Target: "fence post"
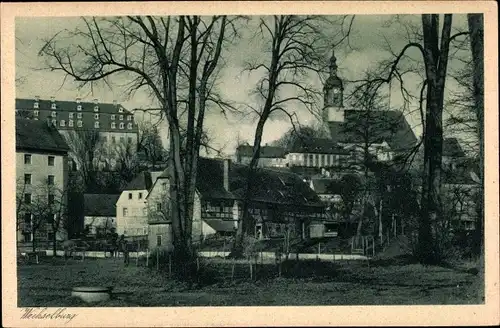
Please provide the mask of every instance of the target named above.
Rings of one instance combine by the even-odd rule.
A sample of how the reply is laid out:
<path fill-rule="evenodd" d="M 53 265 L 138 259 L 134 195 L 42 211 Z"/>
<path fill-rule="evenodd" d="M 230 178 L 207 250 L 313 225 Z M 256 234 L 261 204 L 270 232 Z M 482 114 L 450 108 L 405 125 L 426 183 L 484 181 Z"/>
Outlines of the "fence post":
<path fill-rule="evenodd" d="M 146 267 L 149 267 L 149 250 L 147 247 L 146 252 Z"/>
<path fill-rule="evenodd" d="M 171 253 L 169 253 L 169 276 L 173 275 L 172 274 L 172 264 L 171 257 Z"/>
<path fill-rule="evenodd" d="M 234 279 L 235 265 L 236 262 L 234 258 L 232 262 L 231 277 L 231 281 L 232 283 Z"/>
<path fill-rule="evenodd" d="M 250 275 L 250 279 L 253 280 L 253 271 L 252 273 L 253 269 L 253 266 L 250 259 L 249 259 Z"/>
<path fill-rule="evenodd" d="M 373 253 L 373 258 L 375 255 L 375 239 L 376 238 L 372 237 L 372 241 Z"/>

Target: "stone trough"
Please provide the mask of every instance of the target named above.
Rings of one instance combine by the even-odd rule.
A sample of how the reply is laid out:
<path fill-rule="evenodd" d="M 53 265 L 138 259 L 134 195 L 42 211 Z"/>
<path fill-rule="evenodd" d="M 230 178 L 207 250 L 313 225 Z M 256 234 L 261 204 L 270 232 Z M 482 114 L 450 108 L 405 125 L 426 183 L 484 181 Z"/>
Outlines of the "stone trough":
<path fill-rule="evenodd" d="M 113 287 L 87 287 L 74 287 L 71 294 L 73 297 L 77 297 L 83 300 L 84 302 L 89 303 L 100 302 L 109 300 L 111 296 L 112 291 Z"/>

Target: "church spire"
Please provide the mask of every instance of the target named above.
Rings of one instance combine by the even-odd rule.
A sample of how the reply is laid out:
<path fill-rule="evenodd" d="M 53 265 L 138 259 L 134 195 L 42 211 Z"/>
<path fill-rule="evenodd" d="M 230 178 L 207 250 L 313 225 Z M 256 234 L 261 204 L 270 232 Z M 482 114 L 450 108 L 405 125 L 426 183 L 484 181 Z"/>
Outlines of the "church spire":
<path fill-rule="evenodd" d="M 325 107 L 334 107 L 339 108 L 343 107 L 343 85 L 342 80 L 338 77 L 337 72 L 337 59 L 335 56 L 334 50 L 332 50 L 332 55 L 329 66 L 330 70 L 330 75 L 326 81 L 324 87 L 324 103 Z"/>
<path fill-rule="evenodd" d="M 337 67 L 338 67 L 336 63 L 337 59 L 336 59 L 334 50 L 332 50 L 332 57 L 330 59 L 330 76 L 334 76 L 337 77 Z"/>

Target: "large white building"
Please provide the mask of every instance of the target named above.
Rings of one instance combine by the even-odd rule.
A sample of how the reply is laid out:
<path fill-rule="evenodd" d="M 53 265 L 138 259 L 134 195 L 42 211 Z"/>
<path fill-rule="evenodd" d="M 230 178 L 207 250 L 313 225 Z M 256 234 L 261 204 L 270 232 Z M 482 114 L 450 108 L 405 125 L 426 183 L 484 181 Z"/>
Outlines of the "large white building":
<path fill-rule="evenodd" d="M 49 100 L 40 99 L 40 97 L 36 97 L 32 99 L 28 99 L 16 98 L 16 116 L 37 120 L 49 121 L 63 135 L 70 146 L 75 137 L 81 134 L 84 138 L 86 132 L 93 131 L 98 132 L 101 140 L 102 149 L 106 151 L 105 155 L 114 158 L 113 153 L 125 145 L 130 145 L 135 152 L 138 140 L 138 126 L 134 119 L 134 114 L 116 102 L 110 103 L 100 103 L 97 98 L 90 102 L 86 102 L 79 98 L 73 101 L 57 100 L 53 97 Z M 111 159 L 110 163 L 115 163 Z"/>

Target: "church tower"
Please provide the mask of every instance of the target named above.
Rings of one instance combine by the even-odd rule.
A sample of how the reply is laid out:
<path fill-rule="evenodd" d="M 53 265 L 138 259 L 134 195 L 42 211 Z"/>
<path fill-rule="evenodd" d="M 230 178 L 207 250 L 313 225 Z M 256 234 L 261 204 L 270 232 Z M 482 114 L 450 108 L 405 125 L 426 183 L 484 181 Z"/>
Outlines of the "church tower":
<path fill-rule="evenodd" d="M 332 56 L 330 60 L 330 75 L 326 81 L 324 87 L 324 98 L 323 119 L 323 123 L 328 125 L 328 122 L 340 122 L 344 121 L 343 102 L 343 85 L 342 80 L 338 77 L 337 73 L 337 69 L 336 58 L 334 52 L 332 52 Z"/>

